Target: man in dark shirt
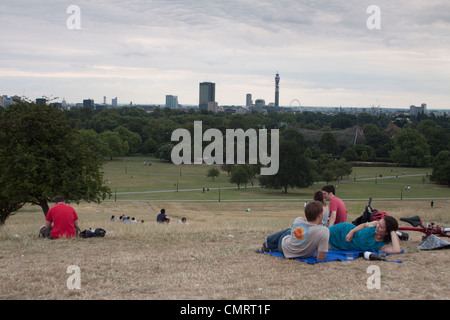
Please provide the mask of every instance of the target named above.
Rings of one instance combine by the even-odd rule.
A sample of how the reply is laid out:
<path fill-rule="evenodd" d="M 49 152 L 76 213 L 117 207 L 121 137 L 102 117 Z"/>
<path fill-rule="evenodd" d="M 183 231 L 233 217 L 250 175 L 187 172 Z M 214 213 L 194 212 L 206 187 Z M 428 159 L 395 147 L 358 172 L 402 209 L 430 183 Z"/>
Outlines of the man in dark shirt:
<path fill-rule="evenodd" d="M 163 223 L 165 222 L 169 223 L 170 222 L 170 218 L 169 216 L 165 214 L 165 209 L 161 209 L 160 215 L 159 213 L 157 216 L 157 222 Z"/>

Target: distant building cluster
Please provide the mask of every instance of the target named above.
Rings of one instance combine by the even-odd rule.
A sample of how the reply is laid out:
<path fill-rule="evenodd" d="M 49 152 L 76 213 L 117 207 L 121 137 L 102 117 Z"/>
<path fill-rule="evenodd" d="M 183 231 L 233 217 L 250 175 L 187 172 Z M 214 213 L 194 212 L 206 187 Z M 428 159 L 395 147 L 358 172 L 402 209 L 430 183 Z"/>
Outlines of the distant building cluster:
<path fill-rule="evenodd" d="M 8 97 L 7 95 L 4 95 L 0 96 L 0 107 L 8 108 L 12 103 L 13 105 L 13 101 L 14 99 L 18 99 L 22 98 L 18 96 L 14 96 Z"/>
<path fill-rule="evenodd" d="M 410 114 L 413 115 L 423 114 L 427 114 L 427 104 L 423 103 L 422 103 L 420 107 L 414 106 L 416 105 L 411 105 L 410 108 Z"/>
<path fill-rule="evenodd" d="M 280 89 L 280 76 L 278 71 L 275 76 L 275 102 L 266 103 L 265 99 L 259 98 L 254 101 L 251 93 L 247 93 L 245 97 L 245 105 L 232 106 L 220 105 L 216 100 L 216 84 L 212 82 L 203 82 L 199 83 L 199 98 L 198 105 L 180 105 L 177 95 L 165 95 L 165 105 L 152 104 L 148 105 L 134 105 L 151 113 L 157 107 L 166 107 L 172 109 L 179 109 L 183 110 L 194 109 L 215 113 L 219 112 L 243 114 L 249 112 L 255 112 L 263 114 L 270 112 L 299 112 L 310 111 L 315 112 L 319 111 L 324 113 L 335 114 L 343 112 L 353 114 L 363 113 L 378 114 L 382 113 L 399 114 L 408 114 L 412 115 L 425 114 L 429 113 L 426 103 L 422 103 L 420 107 L 412 104 L 409 109 L 403 109 L 383 108 L 372 106 L 371 108 L 337 107 L 315 107 L 301 106 L 299 100 L 295 99 L 291 101 L 291 106 L 294 101 L 299 106 L 279 107 Z M 103 96 L 103 103 L 99 104 L 92 99 L 83 99 L 83 103 L 68 104 L 64 99 L 60 102 L 55 103 L 60 108 L 83 107 L 87 107 L 93 109 L 99 109 L 116 108 L 124 106 L 134 106 L 131 101 L 127 104 L 122 104 L 119 106 L 117 97 L 111 99 L 111 104 L 107 104 L 106 96 Z M 18 96 L 9 97 L 6 95 L 0 95 L 0 107 L 6 108 L 14 103 L 14 99 L 22 99 Z M 35 99 L 35 103 L 53 103 L 48 97 L 44 97 Z M 442 114 L 446 114 L 448 110 L 433 111 L 434 115 Z"/>
<path fill-rule="evenodd" d="M 266 104 L 264 99 L 257 99 L 253 105 L 252 94 L 246 94 L 246 101 L 245 108 L 238 106 L 219 106 L 218 102 L 215 99 L 215 83 L 209 82 L 203 82 L 199 84 L 199 104 L 198 106 L 199 110 L 203 110 L 208 111 L 215 113 L 220 111 L 236 113 L 255 112 L 262 113 L 266 113 L 270 111 L 274 108 L 279 108 L 279 87 L 280 77 L 278 71 L 275 77 L 275 103 Z"/>

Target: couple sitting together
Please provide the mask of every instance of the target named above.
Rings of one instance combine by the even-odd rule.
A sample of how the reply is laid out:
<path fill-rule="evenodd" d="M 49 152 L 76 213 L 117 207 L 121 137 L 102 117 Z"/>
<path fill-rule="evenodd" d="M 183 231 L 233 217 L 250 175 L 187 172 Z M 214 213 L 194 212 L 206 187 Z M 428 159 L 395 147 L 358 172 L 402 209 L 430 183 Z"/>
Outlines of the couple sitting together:
<path fill-rule="evenodd" d="M 322 202 L 318 201 L 312 201 L 305 206 L 305 218 L 299 217 L 294 220 L 292 227 L 267 237 L 261 250 L 265 252 L 279 252 L 283 254 L 285 258 L 306 258 L 313 257 L 317 252 L 317 261 L 326 260 L 326 255 L 329 250 L 356 251 L 377 251 L 382 250 L 388 253 L 400 253 L 400 243 L 396 232 L 398 229 L 398 223 L 395 218 L 386 215 L 382 220 L 365 223 L 357 226 L 350 223 L 337 221 L 332 225 L 328 227 L 323 225 L 323 216 L 326 209 Z"/>

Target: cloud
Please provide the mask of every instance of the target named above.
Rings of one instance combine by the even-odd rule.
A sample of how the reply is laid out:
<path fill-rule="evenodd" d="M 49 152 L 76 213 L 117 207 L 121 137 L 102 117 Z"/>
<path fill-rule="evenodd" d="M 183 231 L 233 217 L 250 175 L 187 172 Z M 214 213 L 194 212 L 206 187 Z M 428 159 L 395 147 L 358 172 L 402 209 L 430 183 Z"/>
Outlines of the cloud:
<path fill-rule="evenodd" d="M 8 0 L 0 2 L 0 9 L 4 30 L 2 34 L 3 49 L 0 58 L 0 89 L 5 94 L 15 95 L 25 89 L 38 95 L 54 94 L 78 103 L 84 97 L 118 96 L 119 100 L 152 103 L 164 103 L 165 94 L 177 94 L 181 103 L 198 104 L 198 83 L 206 80 L 216 82 L 216 94 L 219 104 L 244 104 L 246 92 L 269 102 L 273 100 L 273 78 L 277 70 L 281 75 L 281 104 L 287 105 L 295 98 L 313 105 L 344 105 L 357 103 L 361 106 L 369 106 L 378 97 L 389 105 L 403 107 L 433 100 L 437 107 L 448 107 L 449 95 L 446 85 L 450 79 L 449 41 L 450 5 L 445 0 L 419 1 L 324 0 L 320 1 L 296 0 L 246 0 L 122 1 L 116 0 L 76 1 L 81 10 L 81 30 L 69 30 L 66 26 L 68 1 L 55 1 Z M 377 4 L 381 10 L 381 30 L 367 30 L 367 6 Z"/>

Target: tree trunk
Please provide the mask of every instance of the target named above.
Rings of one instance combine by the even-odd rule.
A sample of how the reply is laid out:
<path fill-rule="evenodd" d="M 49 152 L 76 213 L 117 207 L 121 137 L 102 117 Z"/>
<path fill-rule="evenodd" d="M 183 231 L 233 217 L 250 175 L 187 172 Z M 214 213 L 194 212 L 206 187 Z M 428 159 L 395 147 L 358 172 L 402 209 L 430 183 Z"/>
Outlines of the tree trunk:
<path fill-rule="evenodd" d="M 43 211 L 44 215 L 45 218 L 49 210 L 49 206 L 47 200 L 45 199 L 41 199 L 39 202 L 39 204 L 41 207 Z"/>

